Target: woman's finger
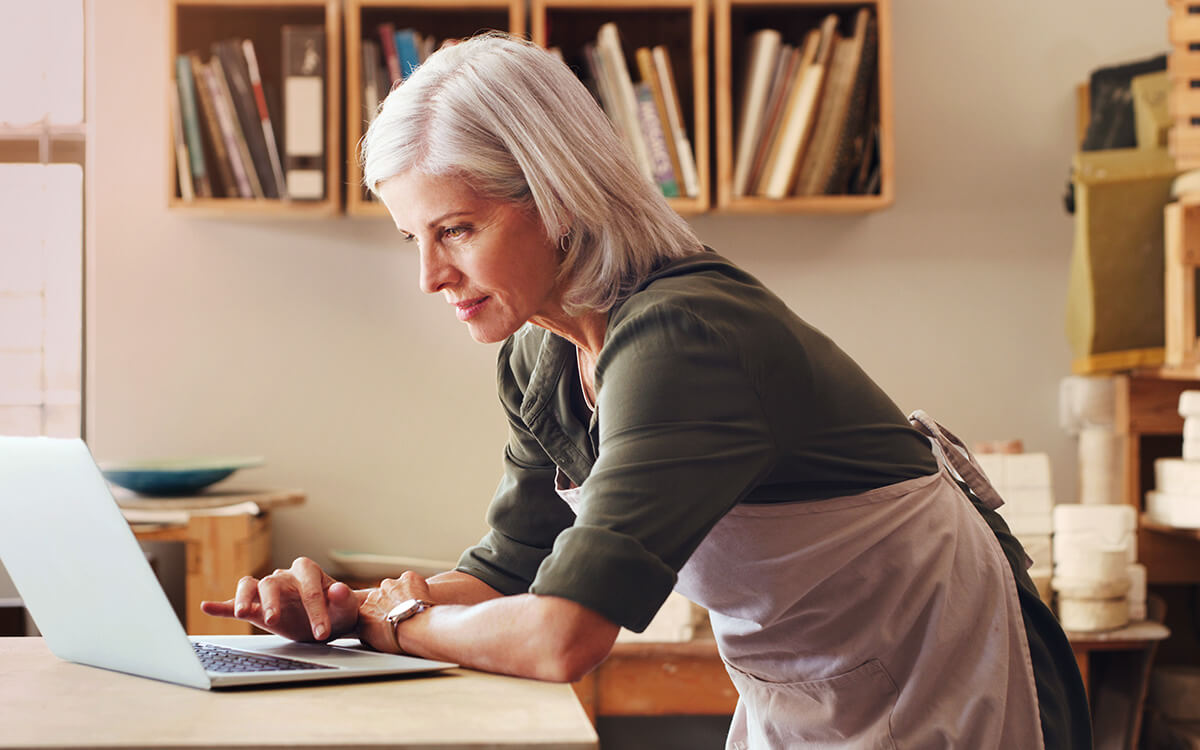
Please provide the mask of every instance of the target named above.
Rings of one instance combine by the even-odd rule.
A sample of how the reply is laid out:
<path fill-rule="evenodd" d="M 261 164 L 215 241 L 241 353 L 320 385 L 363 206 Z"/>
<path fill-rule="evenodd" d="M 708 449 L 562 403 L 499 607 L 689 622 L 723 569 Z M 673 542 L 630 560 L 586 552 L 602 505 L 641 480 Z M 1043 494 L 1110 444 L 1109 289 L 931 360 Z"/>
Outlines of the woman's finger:
<path fill-rule="evenodd" d="M 261 605 L 263 622 L 269 626 L 276 624 L 279 620 L 287 588 L 295 589 L 293 578 L 285 571 L 276 571 L 258 582 L 257 588 L 259 601 Z"/>
<path fill-rule="evenodd" d="M 301 557 L 294 561 L 290 572 L 296 582 L 301 603 L 308 617 L 313 636 L 316 640 L 323 640 L 330 634 L 330 621 L 326 598 L 326 582 L 328 578 L 317 564 L 308 558 Z"/>
<path fill-rule="evenodd" d="M 234 617 L 243 617 L 257 601 L 259 596 L 258 587 L 258 579 L 251 576 L 244 576 L 238 582 L 235 593 L 233 613 Z"/>

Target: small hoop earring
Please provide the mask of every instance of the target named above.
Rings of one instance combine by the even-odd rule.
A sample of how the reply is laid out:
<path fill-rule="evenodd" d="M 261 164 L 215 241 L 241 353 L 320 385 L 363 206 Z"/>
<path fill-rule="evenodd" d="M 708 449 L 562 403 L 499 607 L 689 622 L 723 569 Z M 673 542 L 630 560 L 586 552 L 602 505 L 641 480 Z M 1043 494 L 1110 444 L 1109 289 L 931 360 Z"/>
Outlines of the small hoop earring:
<path fill-rule="evenodd" d="M 568 231 L 559 236 L 559 248 L 562 253 L 565 254 L 570 250 L 571 233 Z"/>

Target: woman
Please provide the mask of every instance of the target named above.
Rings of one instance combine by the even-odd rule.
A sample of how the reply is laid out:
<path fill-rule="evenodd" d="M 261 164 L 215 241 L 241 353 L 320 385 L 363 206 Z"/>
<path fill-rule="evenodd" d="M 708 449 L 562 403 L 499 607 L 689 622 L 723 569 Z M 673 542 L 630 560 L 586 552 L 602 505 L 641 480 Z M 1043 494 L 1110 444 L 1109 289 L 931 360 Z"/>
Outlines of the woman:
<path fill-rule="evenodd" d="M 639 172 L 586 88 L 557 59 L 527 43 L 492 33 L 437 52 L 387 98 L 363 141 L 365 184 L 383 200 L 402 235 L 417 246 L 422 290 L 441 294 L 478 342 L 502 342 L 498 390 L 510 424 L 504 474 L 488 515 L 493 530 L 450 571 L 425 580 L 411 572 L 369 591 L 353 592 L 302 557 L 287 571 L 240 581 L 234 600 L 204 605 L 209 613 L 239 617 L 291 638 L 316 641 L 354 632 L 376 648 L 443 659 L 490 671 L 561 681 L 577 680 L 606 658 L 621 626 L 641 631 L 673 588 L 709 609 L 716 638 L 740 697 L 729 736 L 730 747 L 876 747 L 1053 748 L 1090 746 L 1086 703 L 1068 644 L 1025 573 L 1023 552 L 991 508 L 1000 501 L 964 455 L 927 417 L 912 424 L 854 362 L 753 278 L 705 247 Z M 951 477 L 949 459 L 975 493 Z"/>

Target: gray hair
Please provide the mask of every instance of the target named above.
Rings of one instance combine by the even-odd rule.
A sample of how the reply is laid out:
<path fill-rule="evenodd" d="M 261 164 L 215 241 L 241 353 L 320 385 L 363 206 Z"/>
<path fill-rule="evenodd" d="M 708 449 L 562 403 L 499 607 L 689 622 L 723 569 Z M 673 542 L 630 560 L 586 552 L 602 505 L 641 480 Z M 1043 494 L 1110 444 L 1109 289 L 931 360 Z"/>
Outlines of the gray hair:
<path fill-rule="evenodd" d="M 586 310 L 606 311 L 629 294 L 657 265 L 704 250 L 690 226 L 668 204 L 657 187 L 640 171 L 606 115 L 580 80 L 556 57 L 527 41 L 492 31 L 437 51 L 387 96 L 359 146 L 365 186 L 377 195 L 381 182 L 411 170 L 430 175 L 459 175 L 483 197 L 516 203 L 536 210 L 549 237 L 566 251 L 558 275 L 565 281 L 564 306 L 571 314 Z"/>

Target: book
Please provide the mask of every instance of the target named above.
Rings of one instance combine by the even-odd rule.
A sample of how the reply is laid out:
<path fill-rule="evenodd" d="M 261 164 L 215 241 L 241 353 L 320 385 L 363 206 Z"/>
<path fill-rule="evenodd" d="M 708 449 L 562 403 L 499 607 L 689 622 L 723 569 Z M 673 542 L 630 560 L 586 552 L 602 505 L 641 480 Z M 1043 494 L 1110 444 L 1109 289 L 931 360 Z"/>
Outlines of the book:
<path fill-rule="evenodd" d="M 679 197 L 678 184 L 668 151 L 668 146 L 663 127 L 658 115 L 654 96 L 649 84 L 643 81 L 635 85 L 635 93 L 637 98 L 639 126 L 646 141 L 652 165 L 654 182 L 666 197 Z"/>
<path fill-rule="evenodd" d="M 833 172 L 838 144 L 847 125 L 850 106 L 865 45 L 870 12 L 864 8 L 856 14 L 852 36 L 836 41 L 810 145 L 803 158 L 793 194 L 800 195 L 824 194 Z"/>
<path fill-rule="evenodd" d="M 683 183 L 683 190 L 688 197 L 696 197 L 700 195 L 699 177 L 692 145 L 685 127 L 683 113 L 671 63 L 664 46 L 656 45 L 651 52 L 668 107 L 667 115 L 669 129 L 674 137 L 675 150 L 678 155 Z"/>
<path fill-rule="evenodd" d="M 363 112 L 364 122 L 369 125 L 376 116 L 385 91 L 381 86 L 381 76 L 380 49 L 378 44 L 372 40 L 362 40 L 362 61 L 361 65 L 363 100 Z"/>
<path fill-rule="evenodd" d="M 193 181 L 195 195 L 202 197 L 211 197 L 212 193 L 206 167 L 198 117 L 194 80 L 189 57 L 183 54 L 176 56 L 176 82 L 179 94 L 180 111 L 189 159 L 190 174 Z"/>
<path fill-rule="evenodd" d="M 664 139 L 663 148 L 670 164 L 675 186 L 675 197 L 679 195 L 682 182 L 682 168 L 678 151 L 674 141 L 674 134 L 671 129 L 668 109 L 669 105 L 664 92 L 661 79 L 658 74 L 651 50 L 647 47 L 641 47 L 636 50 L 635 57 L 642 83 L 649 89 L 659 127 L 658 132 Z M 652 157 L 655 153 L 655 144 L 651 144 Z"/>
<path fill-rule="evenodd" d="M 173 129 L 173 136 L 175 151 L 175 161 L 178 185 L 181 198 L 185 201 L 193 201 L 195 196 L 187 144 L 181 115 L 179 86 L 173 81 L 169 91 Z"/>
<path fill-rule="evenodd" d="M 381 47 L 390 80 L 388 90 L 390 91 L 403 77 L 395 40 L 395 27 L 392 22 L 380 23 L 377 29 Z"/>
<path fill-rule="evenodd" d="M 214 106 L 212 90 L 207 78 L 207 66 L 196 53 L 189 53 L 197 98 L 208 137 L 206 141 L 209 148 L 205 153 L 211 153 L 212 158 L 208 163 L 210 170 L 210 183 L 213 188 L 213 194 L 225 197 L 234 197 L 238 196 L 236 183 L 232 173 L 228 153 Z"/>
<path fill-rule="evenodd" d="M 292 199 L 323 200 L 326 191 L 325 144 L 325 29 L 318 25 L 286 25 L 282 27 L 283 49 L 284 103 L 284 167 L 287 192 Z"/>
<path fill-rule="evenodd" d="M 213 57 L 219 59 L 232 100 L 233 105 L 250 157 L 252 166 L 261 187 L 263 198 L 279 199 L 280 193 L 274 178 L 255 94 L 252 86 L 241 39 L 225 39 L 212 44 Z"/>
<path fill-rule="evenodd" d="M 750 169 L 747 185 L 747 192 L 756 193 L 766 167 L 767 160 L 776 142 L 791 89 L 797 82 L 804 58 L 804 48 L 788 44 L 783 44 L 767 97 L 767 106 L 758 143 Z"/>
<path fill-rule="evenodd" d="M 420 65 L 422 59 L 420 49 L 422 43 L 416 31 L 410 28 L 396 30 L 394 36 L 396 49 L 401 75 L 401 79 L 406 78 Z"/>
<path fill-rule="evenodd" d="M 783 95 L 773 132 L 756 182 L 747 186 L 748 193 L 759 195 L 765 194 L 767 184 L 773 171 L 782 157 L 784 128 L 789 116 L 789 109 L 795 106 L 806 78 L 806 71 L 810 69 L 814 63 L 820 46 L 821 35 L 819 29 L 812 29 L 806 35 L 800 48 L 800 56 Z"/>
<path fill-rule="evenodd" d="M 827 194 L 844 194 L 852 192 L 851 183 L 857 169 L 868 154 L 869 148 L 874 148 L 875 142 L 869 140 L 872 133 L 877 135 L 878 113 L 878 95 L 876 85 L 878 73 L 878 43 L 877 20 L 868 14 L 861 58 L 857 69 L 844 127 L 834 148 L 833 168 L 823 190 Z"/>
<path fill-rule="evenodd" d="M 241 198 L 264 198 L 263 189 L 254 168 L 245 137 L 234 107 L 232 94 L 229 88 L 220 58 L 214 55 L 206 65 L 214 106 L 230 158 L 231 170 L 238 185 L 238 192 Z"/>
<path fill-rule="evenodd" d="M 242 48 L 246 62 L 251 86 L 254 96 L 271 170 L 272 180 L 279 198 L 286 199 L 287 197 L 278 147 L 266 99 L 253 44 L 249 38 L 242 41 Z"/>
<path fill-rule="evenodd" d="M 800 162 L 810 137 L 817 107 L 833 47 L 838 38 L 836 14 L 829 14 L 821 24 L 819 45 L 814 60 L 801 71 L 801 78 L 789 103 L 779 135 L 777 159 L 768 163 L 765 182 L 761 194 L 769 198 L 780 199 L 788 195 L 797 175 Z"/>
<path fill-rule="evenodd" d="M 750 36 L 748 61 L 739 115 L 739 125 L 737 131 L 737 148 L 734 160 L 733 195 L 737 197 L 747 194 L 753 158 L 760 136 L 762 119 L 765 110 L 771 75 L 774 70 L 782 45 L 782 37 L 779 31 L 772 29 L 761 29 Z"/>
<path fill-rule="evenodd" d="M 654 180 L 653 168 L 647 144 L 638 124 L 637 103 L 633 83 L 622 47 L 619 32 L 615 23 L 609 22 L 601 26 L 597 35 L 596 48 L 603 67 L 603 72 L 609 79 L 610 86 L 616 98 L 616 106 L 619 117 L 618 123 L 620 130 L 632 152 L 635 162 L 647 179 Z"/>

